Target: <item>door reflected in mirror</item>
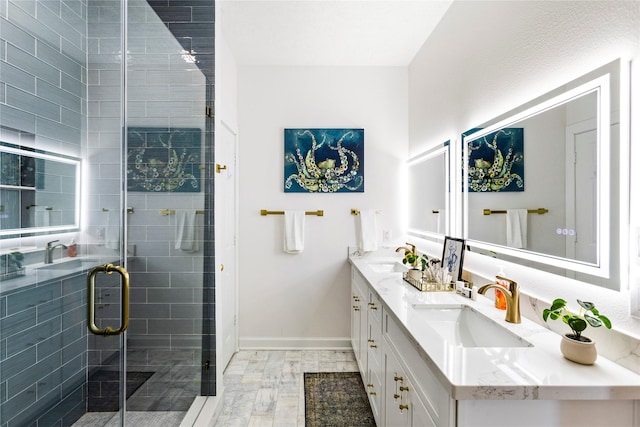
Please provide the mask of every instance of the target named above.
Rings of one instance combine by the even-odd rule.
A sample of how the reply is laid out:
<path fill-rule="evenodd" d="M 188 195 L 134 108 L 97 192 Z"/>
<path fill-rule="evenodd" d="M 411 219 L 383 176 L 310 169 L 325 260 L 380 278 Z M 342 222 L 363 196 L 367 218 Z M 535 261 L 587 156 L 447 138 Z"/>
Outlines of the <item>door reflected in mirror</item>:
<path fill-rule="evenodd" d="M 450 145 L 448 141 L 437 147 L 411 159 L 408 163 L 407 193 L 409 210 L 408 227 L 411 234 L 433 240 L 442 240 L 442 236 L 448 233 L 449 227 L 449 151 Z"/>

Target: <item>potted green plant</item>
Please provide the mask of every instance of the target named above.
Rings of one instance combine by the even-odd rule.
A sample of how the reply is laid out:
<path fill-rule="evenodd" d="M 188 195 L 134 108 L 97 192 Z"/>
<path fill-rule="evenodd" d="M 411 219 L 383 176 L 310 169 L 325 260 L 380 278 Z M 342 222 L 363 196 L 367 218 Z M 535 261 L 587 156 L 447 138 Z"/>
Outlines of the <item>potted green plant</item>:
<path fill-rule="evenodd" d="M 583 364 L 590 365 L 594 363 L 597 358 L 597 352 L 595 346 L 595 342 L 590 338 L 581 334 L 589 326 L 596 328 L 604 325 L 607 329 L 611 329 L 611 321 L 605 316 L 598 311 L 593 303 L 579 300 L 577 300 L 581 310 L 576 314 L 570 311 L 566 308 L 567 302 L 560 298 L 554 300 L 551 306 L 543 310 L 543 320 L 546 322 L 549 318 L 555 320 L 560 319 L 571 328 L 572 333 L 564 334 L 561 343 L 561 351 L 564 357 L 572 361 Z"/>
<path fill-rule="evenodd" d="M 415 254 L 410 251 L 405 251 L 405 254 L 402 263 L 417 269 L 420 264 L 419 269 L 423 271 L 426 269 L 427 265 L 430 261 L 429 257 L 425 254 L 419 255 Z"/>

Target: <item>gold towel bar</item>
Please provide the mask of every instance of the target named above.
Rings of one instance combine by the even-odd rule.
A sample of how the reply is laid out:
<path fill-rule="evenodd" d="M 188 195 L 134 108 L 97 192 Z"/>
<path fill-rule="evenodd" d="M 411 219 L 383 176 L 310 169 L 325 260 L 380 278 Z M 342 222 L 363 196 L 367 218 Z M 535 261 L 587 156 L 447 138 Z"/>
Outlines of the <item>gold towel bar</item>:
<path fill-rule="evenodd" d="M 135 210 L 134 207 L 127 207 L 126 209 L 127 213 L 131 214 L 134 213 Z M 109 209 L 107 208 L 102 208 L 102 212 L 109 212 Z"/>
<path fill-rule="evenodd" d="M 484 215 L 499 214 L 505 214 L 508 212 L 505 210 L 496 210 L 484 209 L 483 212 Z M 539 214 L 541 215 L 549 212 L 549 210 L 545 208 L 539 208 L 537 209 L 528 209 L 527 211 L 528 213 Z"/>
<path fill-rule="evenodd" d="M 284 215 L 284 211 L 269 211 L 265 209 L 263 209 L 259 212 L 261 216 L 272 215 Z M 307 215 L 324 216 L 324 211 L 322 210 L 318 210 L 316 211 L 306 211 L 305 214 Z"/>
<path fill-rule="evenodd" d="M 169 215 L 175 215 L 176 211 L 175 210 L 167 209 L 161 209 L 160 211 L 160 215 L 166 216 Z M 204 214 L 204 210 L 196 210 L 196 214 Z"/>

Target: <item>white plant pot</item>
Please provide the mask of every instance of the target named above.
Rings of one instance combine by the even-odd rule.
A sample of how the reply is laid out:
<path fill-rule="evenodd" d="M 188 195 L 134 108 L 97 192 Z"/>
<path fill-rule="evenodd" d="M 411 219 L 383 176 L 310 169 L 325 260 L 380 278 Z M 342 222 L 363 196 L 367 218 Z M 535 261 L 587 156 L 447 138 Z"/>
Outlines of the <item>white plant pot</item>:
<path fill-rule="evenodd" d="M 584 365 L 591 365 L 597 360 L 597 352 L 594 341 L 589 338 L 589 342 L 577 341 L 568 337 L 568 336 L 573 334 L 567 334 L 562 336 L 562 340 L 560 346 L 561 351 L 564 357 L 569 360 Z"/>

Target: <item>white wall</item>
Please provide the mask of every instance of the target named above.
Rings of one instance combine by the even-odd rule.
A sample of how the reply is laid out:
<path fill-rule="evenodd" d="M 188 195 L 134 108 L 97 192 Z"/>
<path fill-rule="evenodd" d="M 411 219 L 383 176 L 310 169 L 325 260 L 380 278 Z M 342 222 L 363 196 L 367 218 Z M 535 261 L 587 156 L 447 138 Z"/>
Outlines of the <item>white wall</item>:
<path fill-rule="evenodd" d="M 355 244 L 355 217 L 350 214 L 351 208 L 378 209 L 379 240 L 382 244 L 382 230 L 390 230 L 392 238 L 401 234 L 399 187 L 402 166 L 407 157 L 407 68 L 372 68 L 264 67 L 240 66 L 238 70 L 239 175 L 239 330 L 241 347 L 276 347 L 349 346 L 350 272 L 347 262 L 347 246 Z M 365 128 L 365 192 L 329 194 L 283 193 L 283 129 L 304 128 Z M 283 253 L 283 216 L 260 216 L 260 209 L 277 210 L 324 210 L 324 217 L 306 216 L 304 252 L 293 255 Z"/>
<path fill-rule="evenodd" d="M 619 57 L 640 58 L 640 2 L 477 2 L 454 2 L 442 21 L 419 52 L 409 68 L 409 152 L 415 155 L 446 139 L 459 137 L 462 132 L 514 108 L 523 103 Z M 507 274 L 519 282 L 524 293 L 542 299 L 539 310 L 554 298 L 561 297 L 573 302 L 577 298 L 595 301 L 602 312 L 611 317 L 617 330 L 633 337 L 640 337 L 640 322 L 629 315 L 629 283 L 623 283 L 621 292 L 608 290 L 511 265 Z M 594 330 L 593 336 L 605 342 L 598 347 L 601 353 L 639 372 L 640 359 L 634 352 L 638 342 L 615 333 L 605 335 L 608 331 Z M 490 258 L 470 255 L 465 260 L 465 266 L 488 279 L 498 271 Z M 637 172 L 631 184 L 631 227 L 635 230 L 639 210 L 637 197 L 639 184 Z M 640 124 L 636 113 L 632 126 L 632 157 L 637 159 Z M 640 84 L 637 70 L 631 86 Z M 630 265 L 639 264 L 632 252 Z M 632 274 L 631 285 L 638 281 L 637 274 Z M 638 251 L 633 243 L 631 252 Z"/>

